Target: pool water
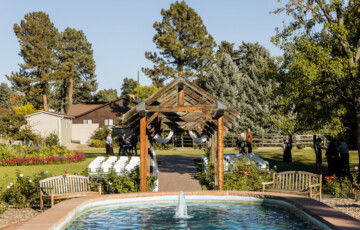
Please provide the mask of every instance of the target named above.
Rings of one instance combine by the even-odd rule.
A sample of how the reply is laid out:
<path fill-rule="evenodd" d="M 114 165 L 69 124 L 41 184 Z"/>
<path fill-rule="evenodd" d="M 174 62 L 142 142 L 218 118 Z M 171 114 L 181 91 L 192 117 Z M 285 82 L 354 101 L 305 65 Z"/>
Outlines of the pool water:
<path fill-rule="evenodd" d="M 307 230 L 317 229 L 288 210 L 284 208 L 279 207 L 262 203 L 226 202 L 212 202 L 208 203 L 196 202 L 191 202 L 187 203 L 188 213 L 193 218 L 181 219 L 174 217 L 176 206 L 176 202 L 171 203 L 143 204 L 126 204 L 107 206 L 91 209 L 83 213 L 79 216 L 69 225 L 65 229 L 69 230 L 76 229 L 173 229 L 257 229 L 296 229 Z"/>

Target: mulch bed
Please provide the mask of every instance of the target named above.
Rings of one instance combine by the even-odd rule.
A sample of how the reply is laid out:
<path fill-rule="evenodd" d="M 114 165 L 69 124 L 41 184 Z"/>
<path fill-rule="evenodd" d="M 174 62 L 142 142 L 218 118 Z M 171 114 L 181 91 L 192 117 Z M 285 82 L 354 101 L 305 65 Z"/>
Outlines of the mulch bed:
<path fill-rule="evenodd" d="M 360 220 L 360 200 L 358 201 L 353 200 L 355 199 L 334 198 L 325 198 L 327 199 L 323 199 L 323 203 L 324 203 L 334 208 L 343 212 Z"/>

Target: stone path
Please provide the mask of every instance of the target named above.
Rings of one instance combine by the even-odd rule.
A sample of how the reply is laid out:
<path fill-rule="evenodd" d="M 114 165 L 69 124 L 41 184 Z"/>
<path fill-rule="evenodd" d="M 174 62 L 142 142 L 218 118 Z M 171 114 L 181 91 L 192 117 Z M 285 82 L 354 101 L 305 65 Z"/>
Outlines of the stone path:
<path fill-rule="evenodd" d="M 193 160 L 199 157 L 172 156 L 157 156 L 161 161 L 159 168 L 159 191 L 163 192 L 166 191 L 181 191 L 179 190 L 188 191 L 197 191 L 201 190 L 201 186 L 198 180 L 193 178 L 197 171 Z"/>

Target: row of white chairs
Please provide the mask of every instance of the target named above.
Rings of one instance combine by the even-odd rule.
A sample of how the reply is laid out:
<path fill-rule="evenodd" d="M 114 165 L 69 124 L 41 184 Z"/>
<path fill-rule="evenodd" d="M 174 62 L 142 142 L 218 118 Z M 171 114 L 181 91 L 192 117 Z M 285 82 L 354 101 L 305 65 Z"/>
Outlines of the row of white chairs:
<path fill-rule="evenodd" d="M 98 178 L 110 174 L 110 170 L 114 170 L 117 175 L 122 175 L 127 172 L 131 172 L 140 162 L 140 158 L 135 156 L 131 157 L 130 161 L 129 162 L 129 157 L 125 156 L 121 156 L 119 159 L 115 156 L 111 156 L 107 159 L 104 158 L 106 157 L 101 156 L 96 158 L 89 164 L 88 169 L 88 174 L 91 178 L 92 177 L 94 176 Z"/>
<path fill-rule="evenodd" d="M 224 170 L 225 172 L 229 172 L 233 169 L 235 169 L 235 162 L 237 159 L 241 159 L 245 156 L 244 155 L 240 153 L 241 154 L 224 154 Z M 268 161 L 266 161 L 256 154 L 250 153 L 246 155 L 246 159 L 249 164 L 251 160 L 252 161 L 257 165 L 259 169 L 265 169 L 269 167 L 269 165 Z M 206 156 L 202 156 L 202 168 L 207 174 L 208 170 L 209 161 L 208 158 Z"/>

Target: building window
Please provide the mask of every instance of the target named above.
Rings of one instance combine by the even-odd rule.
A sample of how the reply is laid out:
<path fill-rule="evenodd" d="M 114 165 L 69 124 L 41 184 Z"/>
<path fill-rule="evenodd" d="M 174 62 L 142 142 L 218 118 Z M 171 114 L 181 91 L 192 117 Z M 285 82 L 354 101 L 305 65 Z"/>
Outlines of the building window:
<path fill-rule="evenodd" d="M 104 125 L 111 126 L 113 125 L 113 119 L 105 119 Z"/>
<path fill-rule="evenodd" d="M 83 120 L 83 124 L 92 124 L 92 120 Z"/>

